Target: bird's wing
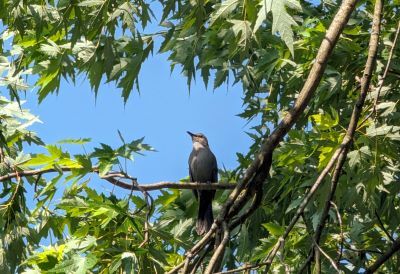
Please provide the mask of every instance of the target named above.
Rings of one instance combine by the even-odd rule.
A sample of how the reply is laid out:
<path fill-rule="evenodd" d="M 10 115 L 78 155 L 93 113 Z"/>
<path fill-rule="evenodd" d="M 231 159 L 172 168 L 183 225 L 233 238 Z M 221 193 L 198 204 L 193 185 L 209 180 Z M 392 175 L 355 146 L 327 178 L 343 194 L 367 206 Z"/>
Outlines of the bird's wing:
<path fill-rule="evenodd" d="M 192 153 L 190 154 L 189 161 L 189 176 L 190 182 L 195 182 L 195 180 L 193 176 L 193 172 L 191 167 L 192 163 L 192 158 L 196 156 Z M 198 192 L 195 188 L 193 191 L 194 197 L 195 195 L 196 201 L 198 198 Z"/>
<path fill-rule="evenodd" d="M 194 178 L 193 177 L 192 171 L 189 163 L 189 175 L 190 179 L 189 177 L 190 182 L 195 182 Z"/>
<path fill-rule="evenodd" d="M 213 168 L 212 168 L 213 170 L 212 179 L 214 183 L 218 182 L 218 167 L 216 158 L 214 154 L 212 152 L 213 164 Z"/>
<path fill-rule="evenodd" d="M 212 181 L 213 183 L 217 183 L 218 181 L 218 168 L 217 161 L 215 156 L 211 151 L 213 161 L 212 168 Z M 212 199 L 214 199 L 215 195 L 215 191 L 216 193 L 215 189 L 212 193 Z"/>

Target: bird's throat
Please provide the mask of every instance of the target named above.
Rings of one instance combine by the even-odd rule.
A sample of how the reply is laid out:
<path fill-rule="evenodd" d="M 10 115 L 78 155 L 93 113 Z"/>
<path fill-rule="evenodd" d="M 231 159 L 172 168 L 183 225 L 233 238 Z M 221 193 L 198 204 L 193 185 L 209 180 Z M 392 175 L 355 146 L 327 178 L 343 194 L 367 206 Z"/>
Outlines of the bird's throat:
<path fill-rule="evenodd" d="M 203 144 L 199 142 L 194 142 L 193 145 L 193 149 L 197 151 L 208 148 Z"/>

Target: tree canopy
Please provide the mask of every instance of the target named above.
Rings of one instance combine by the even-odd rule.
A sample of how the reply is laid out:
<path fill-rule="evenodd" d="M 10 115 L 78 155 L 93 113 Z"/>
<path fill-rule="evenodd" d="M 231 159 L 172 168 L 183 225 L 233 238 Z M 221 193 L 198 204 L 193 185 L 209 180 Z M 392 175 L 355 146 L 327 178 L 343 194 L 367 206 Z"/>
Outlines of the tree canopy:
<path fill-rule="evenodd" d="M 255 270 L 262 272 L 371 273 L 378 269 L 384 273 L 397 273 L 400 268 L 400 183 L 400 48 L 398 40 L 400 25 L 400 4 L 399 0 L 375 1 L 223 0 L 175 1 L 112 0 L 46 1 L 2 0 L 0 4 L 1 35 L 0 40 L 0 182 L 0 273 L 49 273 L 237 273 Z M 47 144 L 29 128 L 38 118 L 23 108 L 21 99 L 28 86 L 36 87 L 38 101 L 43 101 L 53 93 L 58 93 L 62 79 L 74 82 L 79 75 L 86 76 L 96 97 L 101 83 L 112 82 L 119 88 L 125 103 L 133 91 L 138 91 L 141 66 L 154 53 L 168 53 L 171 69 L 182 70 L 189 88 L 193 79 L 201 78 L 207 87 L 216 88 L 225 84 L 241 85 L 244 92 L 241 118 L 260 121 L 248 134 L 253 142 L 246 154 L 237 153 L 237 169 L 219 171 L 219 183 L 210 185 L 183 182 L 162 182 L 152 185 L 144 185 L 124 168 L 123 163 L 152 148 L 141 139 L 129 141 L 120 136 L 122 146 L 115 148 L 103 143 L 92 151 L 71 155 L 63 144 L 86 144 L 90 139 L 65 139 L 56 144 Z M 193 230 L 197 206 L 190 189 L 219 189 L 214 202 L 216 219 L 210 231 L 201 238 Z M 128 190 L 125 199 L 98 192 L 88 185 L 91 173 L 110 183 Z M 30 209 L 26 204 L 28 187 L 34 189 L 35 207 Z M 57 204 L 52 199 L 65 181 L 68 185 Z M 47 153 L 29 153 L 28 145 L 43 147 Z M 148 31 L 149 25 L 158 26 L 156 32 Z M 44 247 L 43 242 L 50 237 L 52 241 Z"/>

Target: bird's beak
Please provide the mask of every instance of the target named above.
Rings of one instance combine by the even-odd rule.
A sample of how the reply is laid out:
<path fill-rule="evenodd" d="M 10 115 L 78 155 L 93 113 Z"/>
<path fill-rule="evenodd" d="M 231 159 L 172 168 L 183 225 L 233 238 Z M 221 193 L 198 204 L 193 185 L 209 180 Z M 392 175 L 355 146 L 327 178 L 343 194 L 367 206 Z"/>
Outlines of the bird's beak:
<path fill-rule="evenodd" d="M 186 132 L 193 138 L 195 135 L 195 134 L 189 131 Z"/>

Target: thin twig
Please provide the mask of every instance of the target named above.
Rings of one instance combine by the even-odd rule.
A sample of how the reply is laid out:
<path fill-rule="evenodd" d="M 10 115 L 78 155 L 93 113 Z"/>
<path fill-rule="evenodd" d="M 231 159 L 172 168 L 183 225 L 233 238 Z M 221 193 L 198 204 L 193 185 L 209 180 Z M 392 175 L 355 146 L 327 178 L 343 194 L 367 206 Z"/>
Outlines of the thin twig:
<path fill-rule="evenodd" d="M 340 250 L 338 256 L 338 257 L 336 260 L 337 263 L 339 263 L 341 259 L 343 254 L 344 242 L 345 236 L 344 238 L 343 226 L 342 219 L 340 213 L 336 204 L 332 201 L 330 202 L 334 209 L 335 209 L 339 224 L 340 230 Z"/>
<path fill-rule="evenodd" d="M 142 193 L 144 194 L 146 203 L 148 209 L 146 213 L 146 216 L 144 224 L 144 238 L 143 242 L 139 245 L 139 248 L 141 248 L 148 243 L 150 239 L 150 234 L 149 236 L 150 231 L 149 226 L 149 222 L 153 206 L 152 204 L 152 200 L 151 198 L 149 202 L 149 196 L 148 192 L 143 190 Z"/>
<path fill-rule="evenodd" d="M 188 259 L 183 260 L 180 264 L 179 264 L 176 266 L 171 270 L 166 273 L 167 274 L 173 274 L 178 272 L 180 268 L 181 269 L 186 264 L 186 260 Z"/>
<path fill-rule="evenodd" d="M 0 206 L 5 207 L 11 206 L 14 202 L 14 198 L 15 199 L 18 193 L 20 186 L 21 188 L 22 181 L 20 175 L 19 177 L 19 173 L 14 167 L 15 171 L 17 180 L 17 186 L 16 184 L 15 190 L 10 198 L 6 204 Z"/>
<path fill-rule="evenodd" d="M 378 222 L 380 226 L 380 227 L 386 235 L 391 242 L 392 242 L 396 241 L 394 239 L 386 229 L 384 226 L 384 225 L 381 219 L 376 210 L 375 209 L 375 213 L 374 211 L 376 217 L 377 217 Z"/>
<path fill-rule="evenodd" d="M 186 260 L 190 260 L 195 257 L 195 256 L 203 247 L 209 243 L 212 238 L 213 235 L 217 228 L 218 227 L 216 223 L 214 222 L 211 227 L 209 231 L 204 235 L 202 239 L 193 246 L 190 250 L 186 252 L 185 257 L 186 255 L 186 259 L 176 266 L 173 269 L 166 273 L 167 274 L 171 274 L 176 273 L 183 267 L 184 267 Z"/>
<path fill-rule="evenodd" d="M 320 259 L 318 244 L 319 246 L 321 236 L 329 213 L 330 208 L 337 186 L 342 169 L 346 159 L 349 148 L 352 142 L 365 99 L 369 89 L 370 83 L 375 65 L 379 41 L 381 16 L 382 12 L 383 4 L 382 0 L 377 0 L 375 4 L 373 22 L 369 47 L 368 57 L 366 63 L 362 79 L 361 78 L 360 95 L 354 107 L 346 133 L 345 137 L 342 143 L 343 148 L 339 155 L 334 172 L 333 173 L 331 181 L 331 189 L 326 199 L 323 211 L 313 239 L 315 243 L 314 246 L 315 257 Z M 316 259 L 316 263 L 319 267 L 320 262 Z"/>
<path fill-rule="evenodd" d="M 343 149 L 343 145 L 341 145 L 335 152 L 327 165 L 321 173 L 313 185 L 310 190 L 306 195 L 295 214 L 285 231 L 282 237 L 282 241 L 283 243 L 291 231 L 301 215 L 304 211 L 309 202 L 319 187 L 330 170 L 332 168 L 338 157 L 341 153 Z M 271 264 L 275 256 L 281 243 L 278 241 L 275 246 L 271 251 L 269 255 Z"/>
<path fill-rule="evenodd" d="M 328 217 L 331 204 L 335 194 L 338 183 L 342 168 L 344 164 L 351 141 L 350 141 L 339 155 L 338 159 L 331 181 L 331 188 L 326 199 L 323 211 L 321 217 L 314 235 L 313 241 L 318 245 L 319 245 L 322 232 L 325 226 L 326 221 Z M 314 249 L 316 260 L 316 264 L 321 265 L 317 258 L 320 258 L 319 253 L 318 255 L 319 250 L 315 244 Z"/>
<path fill-rule="evenodd" d="M 331 189 L 326 199 L 324 209 L 322 213 L 320 221 L 315 232 L 314 240 L 316 244 L 314 246 L 315 257 L 316 261 L 315 261 L 317 268 L 320 266 L 319 246 L 322 233 L 325 227 L 325 223 L 328 217 L 330 207 L 334 197 L 341 172 L 347 156 L 348 151 L 354 137 L 355 132 L 365 101 L 369 89 L 372 76 L 375 66 L 378 49 L 383 4 L 383 0 L 377 0 L 375 3 L 374 14 L 370 39 L 367 62 L 366 62 L 363 76 L 361 79 L 361 87 L 360 95 L 354 107 L 346 133 L 345 140 L 347 136 L 348 143 L 344 144 L 344 148 L 340 155 L 336 164 L 336 167 L 331 180 Z"/>
<path fill-rule="evenodd" d="M 211 242 L 208 246 L 207 248 L 202 255 L 198 256 L 198 257 L 194 263 L 193 268 L 191 272 L 191 274 L 195 274 L 197 270 L 201 265 L 202 262 L 207 255 L 213 248 L 214 244 Z"/>
<path fill-rule="evenodd" d="M 303 272 L 309 265 L 313 259 L 314 257 L 314 249 L 312 245 L 308 254 L 307 258 L 301 267 L 298 273 L 303 273 Z M 301 215 L 303 221 L 306 227 L 306 229 L 308 233 L 312 238 L 313 236 L 313 232 L 312 234 L 313 228 L 311 224 L 310 225 L 306 218 L 304 212 Z"/>
<path fill-rule="evenodd" d="M 276 244 L 275 244 L 273 248 L 269 253 L 266 258 L 266 262 L 265 260 L 266 266 L 264 272 L 264 273 L 268 273 L 269 270 L 271 266 L 275 256 L 277 253 L 279 249 L 279 248 L 283 247 L 285 240 L 285 238 L 281 236 L 278 240 Z"/>
<path fill-rule="evenodd" d="M 349 250 L 360 253 L 369 253 L 380 254 L 384 254 L 384 253 L 378 250 L 365 249 L 361 249 L 357 248 L 352 245 L 345 242 L 344 243 L 345 247 L 346 245 L 346 250 Z"/>
<path fill-rule="evenodd" d="M 387 64 L 385 68 L 385 70 L 381 80 L 381 84 L 379 86 L 376 97 L 375 99 L 372 113 L 376 113 L 376 110 L 380 94 L 382 88 L 385 80 L 387 76 L 389 69 L 390 64 L 392 59 L 394 50 L 396 45 L 400 30 L 400 20 L 399 20 L 393 44 L 389 53 Z"/>
<path fill-rule="evenodd" d="M 311 249 L 308 256 L 306 260 L 300 268 L 301 269 L 297 272 L 300 274 L 304 273 L 304 272 L 307 268 L 308 267 L 310 266 L 311 261 L 312 261 L 314 256 L 313 249 Z"/>
<path fill-rule="evenodd" d="M 213 255 L 210 260 L 208 265 L 204 273 L 206 274 L 210 274 L 214 273 L 216 266 L 222 255 L 223 257 L 225 249 L 225 248 L 229 240 L 229 228 L 226 222 L 225 221 L 222 225 L 223 231 L 223 238 L 221 242 L 217 248 L 216 249 Z"/>
<path fill-rule="evenodd" d="M 324 251 L 322 249 L 315 241 L 314 244 L 314 245 L 319 251 L 321 253 L 326 257 L 334 268 L 338 273 L 340 272 L 339 268 L 336 262 Z"/>
<path fill-rule="evenodd" d="M 190 264 L 190 260 L 187 258 L 186 258 L 184 266 L 182 272 L 183 274 L 187 274 L 189 269 Z"/>
<path fill-rule="evenodd" d="M 5 158 L 4 154 L 3 149 L 4 148 L 0 147 L 0 163 L 3 163 Z M 1 131 L 0 129 L 0 133 L 1 135 Z"/>
<path fill-rule="evenodd" d="M 220 272 L 216 272 L 215 274 L 227 274 L 243 272 L 247 270 L 257 269 L 265 265 L 265 263 L 261 263 L 259 264 L 255 264 L 249 265 L 245 264 L 244 266 L 234 269 L 224 271 Z"/>
<path fill-rule="evenodd" d="M 376 110 L 381 91 L 388 73 L 390 65 L 392 60 L 393 54 L 398 38 L 400 30 L 400 21 L 399 21 L 395 36 L 388 58 L 384 73 L 378 84 L 377 93 L 376 97 L 375 98 L 373 106 L 373 110 L 364 118 L 360 124 L 360 126 L 364 124 L 373 114 L 376 114 Z"/>

